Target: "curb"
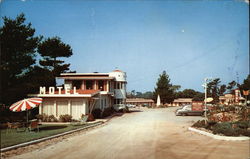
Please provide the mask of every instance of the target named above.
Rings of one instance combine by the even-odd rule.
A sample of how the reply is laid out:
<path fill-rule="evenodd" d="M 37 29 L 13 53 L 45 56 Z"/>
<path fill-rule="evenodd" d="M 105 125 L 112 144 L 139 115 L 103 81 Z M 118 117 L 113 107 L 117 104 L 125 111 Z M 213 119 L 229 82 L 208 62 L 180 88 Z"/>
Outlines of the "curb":
<path fill-rule="evenodd" d="M 15 149 L 26 146 L 37 143 L 45 141 L 51 139 L 65 135 L 73 133 L 79 131 L 90 128 L 103 124 L 105 122 L 99 121 L 101 122 L 97 122 L 91 125 L 81 128 L 69 131 L 59 134 L 54 135 L 52 136 L 46 137 L 39 139 L 38 139 L 31 141 L 15 145 L 7 147 L 1 149 L 0 152 L 3 152 L 8 151 L 14 149 Z"/>
<path fill-rule="evenodd" d="M 250 137 L 243 136 L 237 137 L 222 136 L 213 134 L 211 133 L 200 130 L 190 127 L 187 129 L 189 130 L 200 134 L 211 137 L 218 140 L 234 141 L 239 141 L 250 140 Z"/>

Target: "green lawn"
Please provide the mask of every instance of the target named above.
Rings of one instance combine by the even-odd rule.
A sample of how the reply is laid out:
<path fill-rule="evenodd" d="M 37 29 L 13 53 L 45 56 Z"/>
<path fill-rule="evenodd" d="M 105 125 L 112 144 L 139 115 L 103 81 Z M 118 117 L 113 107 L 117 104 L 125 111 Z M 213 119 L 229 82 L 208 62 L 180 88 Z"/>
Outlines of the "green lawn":
<path fill-rule="evenodd" d="M 54 125 L 42 125 L 38 128 L 40 128 L 40 130 L 38 133 L 35 129 L 35 131 L 28 132 L 30 131 L 21 131 L 21 129 L 17 131 L 16 129 L 10 130 L 2 129 L 1 132 L 1 148 L 2 148 L 30 141 L 37 139 L 54 135 L 72 130 L 79 128 L 85 127 L 90 125 L 92 124 L 76 125 L 78 126 L 67 124 L 69 125 L 61 125 L 58 124 Z"/>

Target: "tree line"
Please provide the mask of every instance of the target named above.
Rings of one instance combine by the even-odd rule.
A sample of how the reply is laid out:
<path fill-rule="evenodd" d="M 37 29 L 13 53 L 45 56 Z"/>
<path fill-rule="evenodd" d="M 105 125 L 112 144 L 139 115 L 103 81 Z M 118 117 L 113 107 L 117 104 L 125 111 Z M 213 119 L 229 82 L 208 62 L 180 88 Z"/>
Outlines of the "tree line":
<path fill-rule="evenodd" d="M 182 91 L 180 91 L 181 86 L 179 85 L 174 85 L 171 83 L 169 75 L 164 70 L 163 73 L 159 75 L 159 77 L 156 83 L 156 86 L 153 92 L 149 91 L 144 93 L 133 90 L 126 96 L 129 98 L 141 98 L 152 99 L 156 101 L 158 94 L 160 95 L 161 99 L 161 103 L 166 104 L 166 103 L 170 103 L 174 101 L 174 99 L 181 98 L 192 98 L 193 101 L 204 101 L 205 95 L 206 94 L 192 89 L 185 89 Z M 233 93 L 233 89 L 239 88 L 242 94 L 243 89 L 244 90 L 250 90 L 250 75 L 248 75 L 242 84 L 240 84 L 234 81 L 229 82 L 227 85 L 223 84 L 221 84 L 221 82 L 220 78 L 216 78 L 207 83 L 207 96 L 213 98 L 213 103 L 218 103 L 219 101 L 219 96 L 220 96 L 224 95 L 224 93 Z M 250 99 L 250 96 L 248 96 L 248 99 Z"/>
<path fill-rule="evenodd" d="M 25 98 L 28 93 L 37 93 L 39 86 L 55 86 L 56 82 L 55 77 L 59 76 L 61 73 L 70 71 L 69 65 L 71 64 L 67 64 L 61 59 L 69 57 L 73 54 L 72 49 L 70 45 L 66 44 L 58 37 L 50 37 L 46 38 L 41 35 L 37 36 L 35 34 L 35 28 L 33 28 L 31 23 L 27 23 L 25 16 L 23 13 L 13 19 L 6 17 L 2 17 L 3 21 L 3 26 L 0 27 L 1 50 L 0 59 L 0 72 L 1 76 L 0 99 L 0 104 L 9 105 L 16 101 L 20 99 Z"/>

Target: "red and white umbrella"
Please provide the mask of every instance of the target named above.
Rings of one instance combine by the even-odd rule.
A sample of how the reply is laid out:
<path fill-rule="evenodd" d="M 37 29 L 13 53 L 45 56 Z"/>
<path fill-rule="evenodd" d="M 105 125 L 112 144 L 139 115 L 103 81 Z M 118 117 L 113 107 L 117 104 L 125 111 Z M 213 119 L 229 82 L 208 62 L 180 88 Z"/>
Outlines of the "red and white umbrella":
<path fill-rule="evenodd" d="M 42 103 L 42 98 L 27 98 L 29 99 L 24 99 L 17 102 L 11 105 L 9 109 L 14 112 L 19 112 L 29 110 L 34 108 L 38 106 Z"/>

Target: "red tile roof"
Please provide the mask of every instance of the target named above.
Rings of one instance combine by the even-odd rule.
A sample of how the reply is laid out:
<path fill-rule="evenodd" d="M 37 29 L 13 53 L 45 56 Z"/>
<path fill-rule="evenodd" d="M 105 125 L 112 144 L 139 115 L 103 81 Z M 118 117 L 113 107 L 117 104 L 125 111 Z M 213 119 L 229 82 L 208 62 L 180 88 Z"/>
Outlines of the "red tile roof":
<path fill-rule="evenodd" d="M 115 70 L 112 72 L 124 72 L 120 70 L 119 70 Z"/>
<path fill-rule="evenodd" d="M 181 102 L 179 103 L 184 102 L 190 102 L 191 103 L 192 102 L 192 98 L 177 98 L 179 99 L 174 99 L 173 103 L 174 102 L 175 103 L 176 102 L 178 103 Z"/>

